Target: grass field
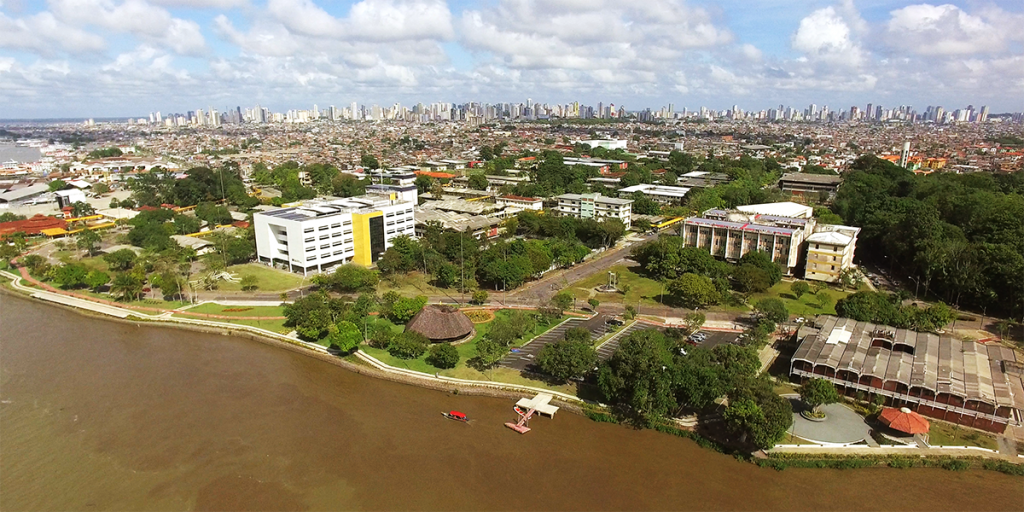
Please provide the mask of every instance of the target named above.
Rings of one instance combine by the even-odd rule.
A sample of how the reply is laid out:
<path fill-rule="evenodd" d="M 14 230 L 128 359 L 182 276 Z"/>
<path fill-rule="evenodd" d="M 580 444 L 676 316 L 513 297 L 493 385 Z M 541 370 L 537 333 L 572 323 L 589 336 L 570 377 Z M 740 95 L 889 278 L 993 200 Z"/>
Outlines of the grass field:
<path fill-rule="evenodd" d="M 215 303 L 205 303 L 186 309 L 185 311 L 197 313 L 244 317 L 271 316 L 284 316 L 284 306 L 227 306 Z"/>
<path fill-rule="evenodd" d="M 252 320 L 230 319 L 204 319 L 178 313 L 176 313 L 171 316 L 177 318 L 206 320 L 233 324 L 250 326 L 264 329 L 281 334 L 287 334 L 294 330 L 292 327 L 284 327 L 285 320 Z"/>
<path fill-rule="evenodd" d="M 475 324 L 477 334 L 472 341 L 455 346 L 460 356 L 460 361 L 454 369 L 441 370 L 426 362 L 427 353 L 418 358 L 407 360 L 394 357 L 385 350 L 362 345 L 360 349 L 375 358 L 391 366 L 408 369 L 430 374 L 438 373 L 443 376 L 473 380 L 489 380 L 533 386 L 573 393 L 575 389 L 573 385 L 555 386 L 549 385 L 543 381 L 531 379 L 524 377 L 517 371 L 509 369 L 495 367 L 482 372 L 468 366 L 466 361 L 477 356 L 476 344 L 487 332 L 491 323 Z M 514 345 L 518 347 L 562 322 L 567 317 L 563 317 L 545 326 L 537 326 L 533 333 L 517 341 Z M 495 316 L 508 316 L 510 310 L 498 310 Z"/>
<path fill-rule="evenodd" d="M 995 450 L 997 446 L 996 440 L 990 435 L 972 429 L 962 428 L 956 425 L 934 420 L 930 420 L 930 429 L 928 435 L 928 443 L 933 446 L 975 446 Z"/>
<path fill-rule="evenodd" d="M 832 315 L 836 314 L 835 307 L 836 302 L 852 292 L 838 290 L 833 288 L 826 288 L 827 293 L 833 298 L 828 305 L 822 306 L 812 291 L 797 298 L 790 289 L 791 282 L 781 281 L 764 293 L 756 293 L 751 295 L 749 303 L 754 304 L 760 299 L 772 297 L 782 299 L 791 315 L 804 316 L 804 317 L 817 315 L 828 314 Z"/>
<path fill-rule="evenodd" d="M 453 300 L 458 301 L 462 300 L 462 295 L 458 289 L 439 288 L 429 284 L 429 277 L 422 273 L 413 271 L 406 274 L 397 274 L 381 280 L 378 286 L 378 293 L 382 294 L 388 291 L 394 291 L 404 296 L 416 296 L 420 295 L 431 296 L 447 296 Z M 465 301 L 470 301 L 473 290 L 467 288 L 465 295 Z"/>
<path fill-rule="evenodd" d="M 303 282 L 303 276 L 283 270 L 277 269 L 259 264 L 251 263 L 227 267 L 226 271 L 234 275 L 240 280 L 247 275 L 254 275 L 257 279 L 257 291 L 285 291 L 298 288 Z M 218 290 L 227 291 L 241 291 L 241 282 L 219 281 Z M 198 279 L 198 275 L 192 279 Z M 308 279 L 305 284 L 309 284 Z"/>
<path fill-rule="evenodd" d="M 635 265 L 631 267 L 623 265 L 615 265 L 608 270 L 618 274 L 619 290 L 628 285 L 629 289 L 627 293 L 599 293 L 594 288 L 608 283 L 608 272 L 599 272 L 583 280 L 572 283 L 568 290 L 574 293 L 579 300 L 583 302 L 590 298 L 595 298 L 603 303 L 618 303 L 635 305 L 639 302 L 643 304 L 654 305 L 660 304 L 657 299 L 663 291 L 662 284 L 655 280 L 643 276 L 634 271 L 640 268 Z"/>
<path fill-rule="evenodd" d="M 786 433 L 782 440 L 777 444 L 790 445 L 813 445 L 817 444 L 792 435 L 788 433 Z"/>

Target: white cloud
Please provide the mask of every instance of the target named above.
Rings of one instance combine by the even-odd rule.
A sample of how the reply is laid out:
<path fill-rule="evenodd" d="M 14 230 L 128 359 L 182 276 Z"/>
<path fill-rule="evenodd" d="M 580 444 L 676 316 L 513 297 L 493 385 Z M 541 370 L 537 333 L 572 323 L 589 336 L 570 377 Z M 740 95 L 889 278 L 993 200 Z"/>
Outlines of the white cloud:
<path fill-rule="evenodd" d="M 154 4 L 166 6 L 217 9 L 223 9 L 239 7 L 244 7 L 250 4 L 248 0 L 149 0 Z"/>
<path fill-rule="evenodd" d="M 15 19 L 0 13 L 0 48 L 12 48 L 26 50 L 45 55 L 51 55 L 58 49 L 74 53 L 87 53 L 101 50 L 106 46 L 103 38 L 95 34 L 69 26 L 56 19 L 51 13 L 45 11 L 25 18 Z"/>
<path fill-rule="evenodd" d="M 269 0 L 268 13 L 294 33 L 309 36 L 333 38 L 347 40 L 382 41 L 423 40 L 450 40 L 454 35 L 451 20 L 451 14 L 446 4 L 439 0 L 363 0 L 353 5 L 347 18 L 335 18 L 310 0 Z"/>
<path fill-rule="evenodd" d="M 851 27 L 834 7 L 827 7 L 813 12 L 801 20 L 798 29 L 791 40 L 793 48 L 803 53 L 812 61 L 819 61 L 827 64 L 858 68 L 862 66 L 866 60 L 865 52 L 858 43 L 854 41 Z"/>
<path fill-rule="evenodd" d="M 888 35 L 892 45 L 901 47 L 922 55 L 966 55 L 980 53 L 997 53 L 1005 48 L 1008 34 L 978 16 L 968 14 L 956 6 L 948 4 L 940 5 L 919 4 L 892 11 L 887 27 Z M 1019 32 L 1020 27 L 1007 27 L 1006 28 Z"/>
<path fill-rule="evenodd" d="M 119 32 L 126 32 L 134 35 L 146 42 L 170 48 L 180 54 L 198 55 L 204 52 L 206 47 L 199 25 L 194 21 L 175 18 L 165 9 L 151 5 L 142 0 L 128 0 L 119 3 L 112 0 L 50 0 L 51 10 L 58 19 L 70 25 L 91 25 Z"/>

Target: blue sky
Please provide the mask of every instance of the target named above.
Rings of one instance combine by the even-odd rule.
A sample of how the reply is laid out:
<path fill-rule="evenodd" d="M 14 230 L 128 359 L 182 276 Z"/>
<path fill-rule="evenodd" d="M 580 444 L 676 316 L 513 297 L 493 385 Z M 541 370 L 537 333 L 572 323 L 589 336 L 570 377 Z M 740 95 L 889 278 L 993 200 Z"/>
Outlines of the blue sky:
<path fill-rule="evenodd" d="M 1024 109 L 1024 1 L 899 2 L 883 0 L 719 0 L 544 0 L 369 0 L 338 2 L 319 0 L 0 0 L 0 118 L 143 116 L 152 111 L 173 112 L 259 103 L 275 110 L 358 103 L 502 102 L 513 101 L 612 103 L 634 109 L 662 106 L 761 109 L 783 104 L 801 107 L 814 103 L 835 109 L 867 104 L 959 107 L 989 105 L 993 113 Z"/>

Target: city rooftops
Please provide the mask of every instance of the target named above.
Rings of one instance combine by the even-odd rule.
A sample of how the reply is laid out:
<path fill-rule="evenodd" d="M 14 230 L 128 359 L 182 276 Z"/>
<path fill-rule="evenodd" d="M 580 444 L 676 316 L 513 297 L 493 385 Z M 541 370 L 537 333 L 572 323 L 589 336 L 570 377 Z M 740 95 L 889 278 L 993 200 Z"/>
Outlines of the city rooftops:
<path fill-rule="evenodd" d="M 343 198 L 328 200 L 312 200 L 302 202 L 295 206 L 278 209 L 256 214 L 280 218 L 285 220 L 300 221 L 328 216 L 355 213 L 367 213 L 392 204 L 389 200 L 366 196 L 355 198 Z"/>
<path fill-rule="evenodd" d="M 637 185 L 620 189 L 619 194 L 623 193 L 630 194 L 634 192 L 679 198 L 683 198 L 691 188 L 645 184 Z"/>
<path fill-rule="evenodd" d="M 842 182 L 843 178 L 838 175 L 799 173 L 789 173 L 783 175 L 779 181 L 782 182 L 787 182 L 813 184 L 826 185 L 837 185 Z"/>
<path fill-rule="evenodd" d="M 750 222 L 739 222 L 709 218 L 691 217 L 685 220 L 685 224 L 716 228 L 721 228 L 749 232 L 787 236 L 791 236 L 797 231 L 794 229 L 763 224 L 758 224 Z"/>
<path fill-rule="evenodd" d="M 593 201 L 597 203 L 613 204 L 618 205 L 624 205 L 633 203 L 634 200 L 609 197 L 598 194 L 563 194 L 555 197 L 560 200 L 581 201 Z"/>
<path fill-rule="evenodd" d="M 779 202 L 775 203 L 770 203 L 739 206 L 736 209 L 743 212 L 764 215 L 807 219 L 813 217 L 813 208 L 793 202 Z"/>

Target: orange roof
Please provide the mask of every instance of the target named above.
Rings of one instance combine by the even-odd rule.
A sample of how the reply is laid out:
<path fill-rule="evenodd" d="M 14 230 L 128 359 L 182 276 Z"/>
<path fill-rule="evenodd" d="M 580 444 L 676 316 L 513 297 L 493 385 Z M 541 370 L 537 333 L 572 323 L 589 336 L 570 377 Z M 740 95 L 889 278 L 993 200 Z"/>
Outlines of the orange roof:
<path fill-rule="evenodd" d="M 518 161 L 531 161 L 536 160 L 536 157 L 532 156 L 528 156 L 530 157 L 523 157 L 518 159 Z"/>
<path fill-rule="evenodd" d="M 893 429 L 910 434 L 925 433 L 929 431 L 929 422 L 917 413 L 904 408 L 899 409 L 891 408 L 885 408 L 879 416 L 879 419 Z"/>
<path fill-rule="evenodd" d="M 19 232 L 23 232 L 29 235 L 38 234 L 48 229 L 64 229 L 67 224 L 65 220 L 54 217 L 38 214 L 29 219 L 0 223 L 0 235 L 12 234 Z"/>
<path fill-rule="evenodd" d="M 514 195 L 505 195 L 500 197 L 503 199 L 508 199 L 524 201 L 528 201 L 532 202 L 539 201 L 540 199 L 529 197 L 520 196 Z"/>
<path fill-rule="evenodd" d="M 431 171 L 415 171 L 415 174 L 421 176 L 426 176 L 434 178 L 454 178 L 457 176 L 451 173 Z"/>

